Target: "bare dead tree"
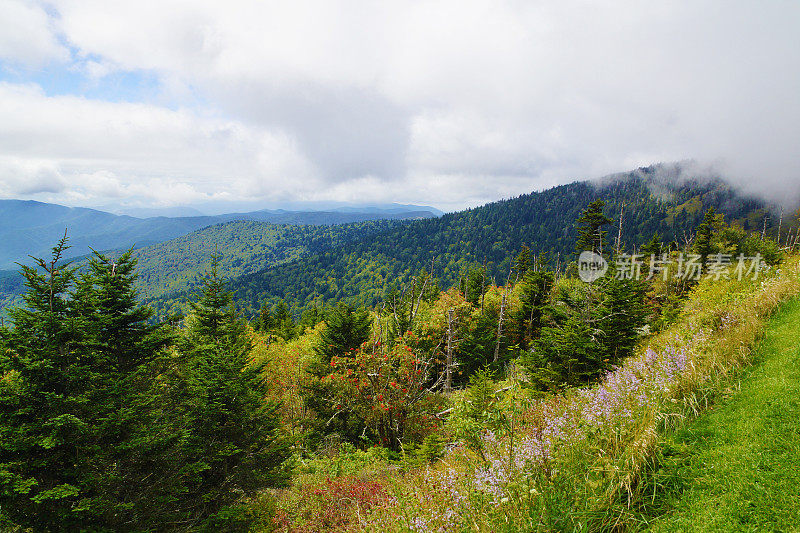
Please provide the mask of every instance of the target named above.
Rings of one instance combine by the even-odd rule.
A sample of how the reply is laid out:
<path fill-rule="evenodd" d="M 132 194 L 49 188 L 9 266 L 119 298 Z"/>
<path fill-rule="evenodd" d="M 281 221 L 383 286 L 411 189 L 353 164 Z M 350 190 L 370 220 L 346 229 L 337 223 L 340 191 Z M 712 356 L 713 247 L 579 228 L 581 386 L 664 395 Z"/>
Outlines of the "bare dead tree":
<path fill-rule="evenodd" d="M 484 308 L 485 296 L 486 288 L 485 284 L 486 272 L 486 259 L 484 259 L 482 274 L 481 297 L 481 314 L 483 314 Z"/>
<path fill-rule="evenodd" d="M 448 327 L 447 336 L 446 354 L 445 377 L 444 390 L 446 394 L 450 394 L 452 390 L 452 378 L 453 356 L 453 352 L 454 334 L 453 329 L 454 325 L 453 310 L 451 307 L 447 312 Z"/>
<path fill-rule="evenodd" d="M 499 355 L 500 344 L 502 335 L 504 315 L 507 298 L 508 286 L 510 281 L 511 271 L 510 271 L 505 285 L 503 294 L 498 322 L 498 328 L 493 361 L 497 362 Z"/>

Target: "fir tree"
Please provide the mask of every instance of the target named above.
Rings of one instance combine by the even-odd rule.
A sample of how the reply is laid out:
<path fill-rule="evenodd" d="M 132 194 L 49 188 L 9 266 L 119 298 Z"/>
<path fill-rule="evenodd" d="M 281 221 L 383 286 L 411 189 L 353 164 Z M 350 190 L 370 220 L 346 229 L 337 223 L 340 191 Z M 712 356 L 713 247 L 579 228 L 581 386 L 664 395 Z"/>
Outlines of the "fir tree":
<path fill-rule="evenodd" d="M 625 358 L 633 355 L 634 349 L 639 336 L 639 331 L 647 322 L 648 309 L 645 302 L 647 289 L 647 285 L 642 281 L 633 279 L 608 279 L 602 288 L 602 301 L 597 311 L 596 326 L 601 332 L 599 337 L 604 353 L 605 367 L 617 365 Z"/>
<path fill-rule="evenodd" d="M 368 311 L 364 309 L 356 309 L 344 303 L 340 302 L 328 315 L 325 320 L 326 327 L 322 331 L 318 342 L 314 349 L 320 363 L 325 367 L 329 366 L 332 356 L 346 356 L 351 354 L 369 339 L 372 323 L 372 319 Z"/>
<path fill-rule="evenodd" d="M 523 279 L 520 296 L 520 305 L 515 312 L 514 319 L 516 329 L 517 343 L 522 350 L 526 349 L 529 342 L 538 336 L 549 300 L 550 294 L 555 280 L 553 272 L 528 270 Z"/>
<path fill-rule="evenodd" d="M 518 279 L 523 279 L 526 274 L 531 267 L 531 254 L 530 249 L 527 245 L 523 245 L 521 250 L 514 262 L 513 270 L 516 272 Z"/>
<path fill-rule="evenodd" d="M 579 253 L 586 250 L 601 254 L 607 251 L 606 231 L 601 228 L 613 221 L 602 213 L 605 205 L 605 201 L 599 199 L 590 203 L 577 220 L 578 228 L 578 239 L 576 243 L 576 249 Z"/>
<path fill-rule="evenodd" d="M 66 247 L 66 237 L 54 249 L 50 263 L 36 259 L 37 268 L 21 267 L 29 290 L 25 297 L 26 308 L 12 309 L 13 329 L 3 331 L 4 346 L 9 352 L 4 371 L 12 371 L 0 383 L 0 433 L 3 445 L 0 449 L 0 508 L 19 525 L 37 530 L 67 530 L 90 529 L 127 530 L 143 525 L 131 512 L 137 501 L 149 500 L 150 483 L 142 480 L 148 475 L 133 466 L 144 451 L 136 429 L 142 426 L 141 412 L 137 408 L 150 380 L 144 378 L 164 346 L 170 342 L 170 333 L 161 326 L 145 324 L 153 311 L 137 304 L 133 287 L 135 263 L 128 252 L 113 263 L 99 253 L 92 258 L 89 270 L 76 281 L 74 269 L 60 261 Z M 154 513 L 149 520 L 164 518 Z"/>
<path fill-rule="evenodd" d="M 184 339 L 179 345 L 183 370 L 180 384 L 186 405 L 181 421 L 188 430 L 177 451 L 187 463 L 181 498 L 186 521 L 206 527 L 221 528 L 224 521 L 230 522 L 226 527 L 240 527 L 244 511 L 235 505 L 240 495 L 247 495 L 267 486 L 281 484 L 288 478 L 287 461 L 291 453 L 290 442 L 282 435 L 277 403 L 265 403 L 262 399 L 266 393 L 261 367 L 249 363 L 249 354 L 252 347 L 245 321 L 240 317 L 231 303 L 231 297 L 218 273 L 219 256 L 215 254 L 204 282 L 202 296 L 192 304 L 193 313 Z"/>
<path fill-rule="evenodd" d="M 100 406 L 91 405 L 92 383 L 99 371 L 87 346 L 91 343 L 85 323 L 75 311 L 70 292 L 75 282 L 75 269 L 62 262 L 63 253 L 68 248 L 66 235 L 53 249 L 50 262 L 34 258 L 37 267 L 21 266 L 27 291 L 24 297 L 25 307 L 8 310 L 14 328 L 2 332 L 7 353 L 4 371 L 8 372 L 0 383 L 0 507 L 7 516 L 20 526 L 40 530 L 77 528 L 79 524 L 92 522 L 88 511 L 72 511 L 83 499 L 94 496 L 85 490 L 90 457 L 96 443 L 99 419 L 107 412 Z"/>
<path fill-rule="evenodd" d="M 568 386 L 572 387 L 584 384 L 596 377 L 605 366 L 603 359 L 604 352 L 591 327 L 576 314 L 571 314 L 562 327 L 544 327 L 536 340 L 532 351 L 524 355 L 521 361 L 530 373 L 532 383 L 541 390 L 551 390 Z"/>
<path fill-rule="evenodd" d="M 306 406 L 314 411 L 317 416 L 316 431 L 320 434 L 337 433 L 347 440 L 357 443 L 364 425 L 354 417 L 337 411 L 330 400 L 335 396 L 334 385 L 323 378 L 331 372 L 331 358 L 352 356 L 359 347 L 369 339 L 372 323 L 371 315 L 364 309 L 358 309 L 341 302 L 329 312 L 325 320 L 325 327 L 320 334 L 320 338 L 314 349 L 317 358 L 310 366 L 309 370 L 315 378 L 304 387 L 303 395 Z"/>
<path fill-rule="evenodd" d="M 714 208 L 710 207 L 704 214 L 703 222 L 697 226 L 694 249 L 700 256 L 701 264 L 705 265 L 708 257 L 717 251 L 713 241 L 715 231 L 722 224 L 718 218 Z"/>

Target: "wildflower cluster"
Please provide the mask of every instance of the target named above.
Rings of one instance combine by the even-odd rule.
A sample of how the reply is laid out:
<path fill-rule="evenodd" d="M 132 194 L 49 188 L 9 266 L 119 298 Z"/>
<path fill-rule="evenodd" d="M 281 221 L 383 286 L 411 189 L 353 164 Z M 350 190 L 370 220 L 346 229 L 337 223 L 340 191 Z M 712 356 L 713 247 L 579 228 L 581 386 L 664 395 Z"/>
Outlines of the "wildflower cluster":
<path fill-rule="evenodd" d="M 539 401 L 533 409 L 537 414 L 535 423 L 526 426 L 517 442 L 498 438 L 495 432 L 486 431 L 482 437 L 487 464 L 476 471 L 476 486 L 498 502 L 509 496 L 507 487 L 528 476 L 549 475 L 553 463 L 562 449 L 585 443 L 589 436 L 608 429 L 622 433 L 634 426 L 646 410 L 670 397 L 678 387 L 689 366 L 689 352 L 695 341 L 677 348 L 669 346 L 660 352 L 649 349 L 640 357 L 628 361 L 624 366 L 609 372 L 598 386 L 579 389 L 566 400 L 556 397 Z"/>

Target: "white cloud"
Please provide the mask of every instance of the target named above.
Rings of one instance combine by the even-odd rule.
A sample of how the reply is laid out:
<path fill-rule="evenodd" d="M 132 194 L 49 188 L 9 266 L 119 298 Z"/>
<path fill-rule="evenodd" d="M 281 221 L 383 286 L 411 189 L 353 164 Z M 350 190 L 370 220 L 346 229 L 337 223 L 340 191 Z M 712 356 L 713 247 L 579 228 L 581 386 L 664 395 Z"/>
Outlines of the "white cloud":
<path fill-rule="evenodd" d="M 8 60 L 13 67 L 37 67 L 52 61 L 66 61 L 69 57 L 69 51 L 58 40 L 55 34 L 52 21 L 41 5 L 21 0 L 0 0 L 0 59 Z"/>
<path fill-rule="evenodd" d="M 0 111 L 24 123 L 0 124 L 0 149 L 7 157 L 51 161 L 72 181 L 84 179 L 83 196 L 114 192 L 104 186 L 93 192 L 88 183 L 109 172 L 129 194 L 133 183 L 148 183 L 143 193 L 164 202 L 179 198 L 219 196 L 423 202 L 458 208 L 571 180 L 601 175 L 655 162 L 690 158 L 723 161 L 726 169 L 744 184 L 758 184 L 777 196 L 798 190 L 800 167 L 795 145 L 800 133 L 800 41 L 800 4 L 702 0 L 655 4 L 630 0 L 608 4 L 579 0 L 551 2 L 490 1 L 378 2 L 314 0 L 221 2 L 54 0 L 49 19 L 39 4 L 13 4 L 35 14 L 30 40 L 36 57 L 65 60 L 60 39 L 74 49 L 74 63 L 93 80 L 121 71 L 156 76 L 164 93 L 156 104 L 109 104 L 74 98 L 49 98 L 27 87 L 5 86 L 3 99 L 12 97 L 18 114 L 0 99 Z M 23 50 L 15 44 L 5 56 L 22 62 Z"/>
<path fill-rule="evenodd" d="M 152 105 L 102 102 L 69 96 L 47 97 L 37 87 L 0 83 L 0 157 L 9 162 L 0 175 L 1 192 L 6 196 L 67 191 L 73 199 L 103 199 L 134 195 L 164 204 L 175 204 L 207 198 L 215 194 L 226 193 L 236 198 L 252 197 L 267 198 L 287 193 L 301 193 L 314 183 L 314 171 L 294 149 L 292 140 L 282 133 L 245 125 L 239 122 L 199 116 L 187 110 L 174 111 Z M 44 186 L 46 176 L 52 176 L 53 185 Z M 28 180 L 35 180 L 41 186 L 31 186 Z"/>

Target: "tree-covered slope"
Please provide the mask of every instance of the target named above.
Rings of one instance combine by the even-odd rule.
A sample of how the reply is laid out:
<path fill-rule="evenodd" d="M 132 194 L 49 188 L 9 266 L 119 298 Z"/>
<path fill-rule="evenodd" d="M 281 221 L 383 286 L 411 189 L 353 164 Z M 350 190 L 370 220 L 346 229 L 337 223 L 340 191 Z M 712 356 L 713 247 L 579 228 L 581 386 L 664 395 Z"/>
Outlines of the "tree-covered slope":
<path fill-rule="evenodd" d="M 736 222 L 748 230 L 761 229 L 769 207 L 761 200 L 743 196 L 721 179 L 691 179 L 670 177 L 681 173 L 673 167 L 654 166 L 615 176 L 599 182 L 577 182 L 433 219 L 416 221 L 352 244 L 289 263 L 241 276 L 231 281 L 236 297 L 244 306 L 254 310 L 265 300 L 283 299 L 302 307 L 314 301 L 334 301 L 347 299 L 372 304 L 386 289 L 388 283 L 401 281 L 433 264 L 435 275 L 445 287 L 456 283 L 467 264 L 486 262 L 489 275 L 502 282 L 508 274 L 511 260 L 525 244 L 535 253 L 549 252 L 551 260 L 563 262 L 572 257 L 576 235 L 573 223 L 590 201 L 601 198 L 606 201 L 606 214 L 617 221 L 623 209 L 622 239 L 627 247 L 640 246 L 657 231 L 665 241 L 683 241 L 701 221 L 705 209 L 714 206 L 730 222 Z M 185 299 L 185 295 L 177 293 L 164 296 L 156 305 L 162 311 Z M 617 228 L 609 229 L 615 236 Z"/>
<path fill-rule="evenodd" d="M 318 254 L 399 226 L 404 222 L 391 220 L 380 220 L 341 225 L 280 225 L 256 221 L 235 221 L 213 225 L 172 240 L 135 250 L 132 255 L 138 260 L 137 271 L 139 275 L 137 287 L 146 300 L 179 290 L 191 289 L 201 283 L 203 275 L 210 267 L 212 255 L 216 250 L 220 255 L 219 269 L 227 277 L 235 277 L 259 271 L 271 266 L 283 264 L 311 254 Z"/>
<path fill-rule="evenodd" d="M 412 220 L 437 216 L 434 212 L 411 206 L 403 209 L 391 210 L 363 208 L 350 211 L 278 211 L 266 210 L 210 216 L 164 217 L 138 218 L 85 208 L 77 208 L 32 201 L 10 200 L 0 200 L 0 268 L 12 269 L 15 262 L 26 262 L 28 255 L 41 256 L 46 255 L 53 243 L 63 236 L 66 228 L 70 241 L 71 248 L 66 251 L 68 257 L 82 256 L 89 253 L 89 247 L 99 250 L 124 249 L 134 246 L 141 247 L 175 238 L 210 225 L 237 220 L 261 221 L 277 224 L 315 225 L 349 224 L 381 219 Z"/>

